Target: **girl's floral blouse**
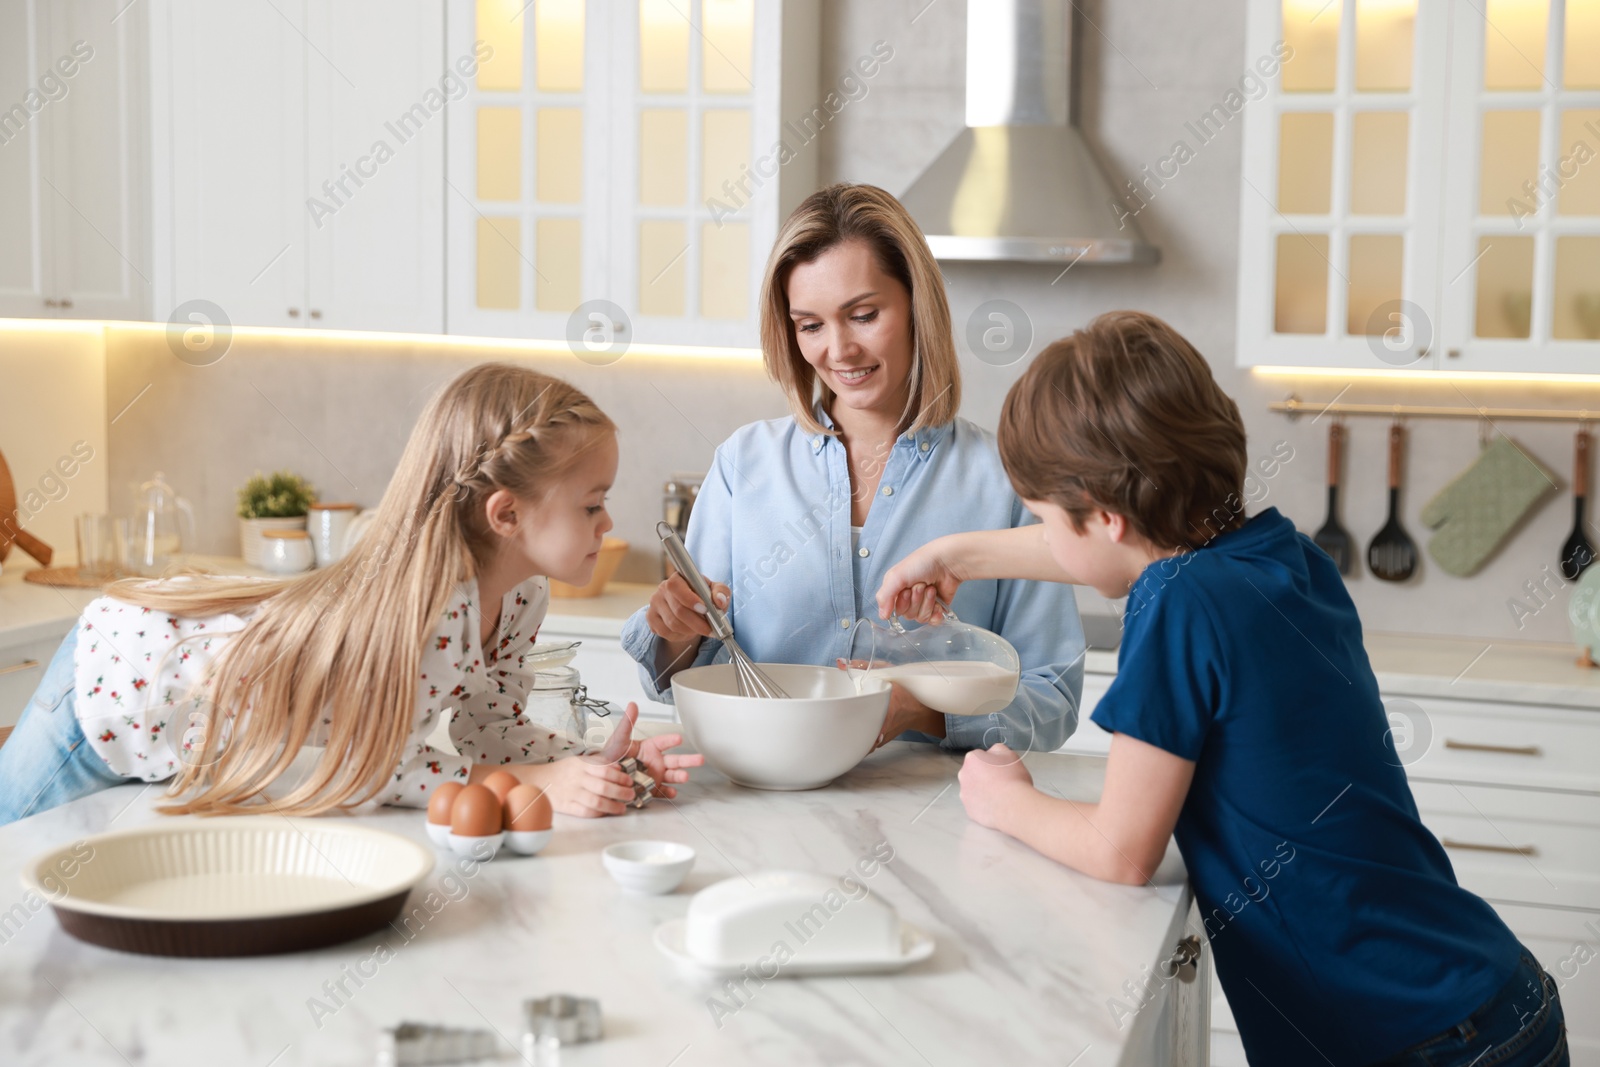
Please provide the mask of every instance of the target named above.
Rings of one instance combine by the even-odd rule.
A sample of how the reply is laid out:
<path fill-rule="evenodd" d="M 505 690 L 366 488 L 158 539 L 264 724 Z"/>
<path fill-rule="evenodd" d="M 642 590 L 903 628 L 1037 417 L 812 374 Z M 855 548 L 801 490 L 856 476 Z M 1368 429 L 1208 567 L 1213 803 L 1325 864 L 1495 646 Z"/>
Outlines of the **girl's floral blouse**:
<path fill-rule="evenodd" d="M 549 603 L 547 579 L 538 576 L 513 588 L 501 601 L 498 626 L 486 650 L 480 646 L 480 611 L 475 580 L 460 583 L 422 652 L 412 729 L 401 761 L 380 799 L 387 803 L 425 808 L 435 786 L 449 780 L 466 781 L 471 764 L 542 763 L 582 751 L 582 742 L 526 718 L 525 698 L 533 683 L 532 648 Z M 179 769 L 180 760 L 200 751 L 210 719 L 203 712 L 210 666 L 229 638 L 247 624 L 252 613 L 195 618 L 170 615 L 104 596 L 90 603 L 79 620 L 76 659 L 75 712 L 90 746 L 114 773 L 146 781 L 165 780 Z M 449 719 L 448 734 L 459 755 L 436 748 L 427 742 L 440 719 Z M 310 743 L 319 745 L 326 736 L 326 719 Z"/>

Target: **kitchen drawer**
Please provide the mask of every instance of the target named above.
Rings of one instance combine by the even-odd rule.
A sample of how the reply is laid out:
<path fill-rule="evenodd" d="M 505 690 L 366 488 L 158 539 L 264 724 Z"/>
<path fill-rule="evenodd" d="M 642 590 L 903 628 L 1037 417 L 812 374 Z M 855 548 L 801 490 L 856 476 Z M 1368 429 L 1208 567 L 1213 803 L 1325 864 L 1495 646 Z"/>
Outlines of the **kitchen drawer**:
<path fill-rule="evenodd" d="M 1407 763 L 1408 776 L 1414 779 L 1496 784 L 1600 793 L 1600 713 L 1524 705 L 1422 698 L 1384 698 L 1399 738 L 1397 712 L 1422 713 L 1421 722 L 1407 724 L 1414 744 L 1427 744 L 1421 756 Z"/>
<path fill-rule="evenodd" d="M 1076 731 L 1058 751 L 1082 754 L 1105 756 L 1109 753 L 1111 734 L 1090 721 L 1090 715 L 1101 698 L 1108 689 L 1115 675 L 1085 671 Z"/>
<path fill-rule="evenodd" d="M 1423 822 L 1444 844 L 1460 884 L 1479 895 L 1497 901 L 1600 910 L 1600 797 L 1444 783 L 1412 782 L 1412 788 Z"/>
<path fill-rule="evenodd" d="M 1600 1067 L 1600 913 L 1508 905 L 1496 905 L 1496 912 L 1559 984 L 1574 1067 Z"/>
<path fill-rule="evenodd" d="M 70 627 L 71 623 L 63 625 L 60 635 L 40 640 L 34 640 L 0 650 L 0 727 L 13 726 L 18 722 L 25 706 L 33 696 L 49 664 Z"/>

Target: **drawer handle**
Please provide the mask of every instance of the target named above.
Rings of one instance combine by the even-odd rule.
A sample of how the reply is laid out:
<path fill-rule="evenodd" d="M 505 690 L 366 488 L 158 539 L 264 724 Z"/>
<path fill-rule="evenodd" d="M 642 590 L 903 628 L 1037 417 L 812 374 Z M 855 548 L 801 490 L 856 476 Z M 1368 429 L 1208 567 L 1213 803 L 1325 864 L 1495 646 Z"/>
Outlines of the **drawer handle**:
<path fill-rule="evenodd" d="M 1485 752 L 1537 757 L 1542 755 L 1542 749 L 1537 745 L 1513 746 L 1462 742 L 1447 738 L 1444 743 L 1446 748 L 1459 750 Z"/>
<path fill-rule="evenodd" d="M 1441 839 L 1441 843 L 1445 848 L 1463 850 L 1501 853 L 1525 856 L 1533 856 L 1538 855 L 1538 848 L 1532 845 L 1516 846 L 1477 843 L 1456 841 L 1447 837 Z"/>
<path fill-rule="evenodd" d="M 30 658 L 8 667 L 0 668 L 0 676 L 21 672 L 37 668 L 41 665 L 39 660 Z"/>

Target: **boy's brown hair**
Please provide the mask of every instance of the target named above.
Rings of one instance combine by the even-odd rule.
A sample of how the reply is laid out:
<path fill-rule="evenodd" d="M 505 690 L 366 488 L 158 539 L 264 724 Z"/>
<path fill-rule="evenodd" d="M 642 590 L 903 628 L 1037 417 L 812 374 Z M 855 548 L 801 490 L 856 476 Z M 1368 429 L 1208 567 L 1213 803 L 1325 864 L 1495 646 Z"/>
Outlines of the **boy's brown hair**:
<path fill-rule="evenodd" d="M 1173 328 L 1155 316 L 1135 311 L 1110 311 L 1076 332 L 1047 346 L 1007 394 L 997 437 L 1005 468 L 1019 497 L 1058 504 L 1080 532 L 1091 511 L 1101 509 L 1124 516 L 1132 530 L 1162 548 L 1197 548 L 1244 523 L 1245 432 L 1236 404 L 1217 384 L 1203 356 Z"/>

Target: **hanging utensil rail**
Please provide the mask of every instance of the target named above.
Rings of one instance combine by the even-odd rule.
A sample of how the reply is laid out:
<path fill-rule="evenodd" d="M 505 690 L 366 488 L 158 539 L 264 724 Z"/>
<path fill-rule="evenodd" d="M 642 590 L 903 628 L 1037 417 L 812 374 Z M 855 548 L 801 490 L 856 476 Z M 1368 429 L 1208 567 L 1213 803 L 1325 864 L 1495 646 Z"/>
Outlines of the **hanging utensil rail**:
<path fill-rule="evenodd" d="M 1304 414 L 1365 415 L 1388 417 L 1424 417 L 1582 422 L 1600 420 L 1600 409 L 1552 409 L 1542 408 L 1446 406 L 1343 402 L 1322 403 L 1304 400 L 1293 394 L 1284 400 L 1271 402 L 1269 410 L 1287 414 L 1292 419 Z"/>

